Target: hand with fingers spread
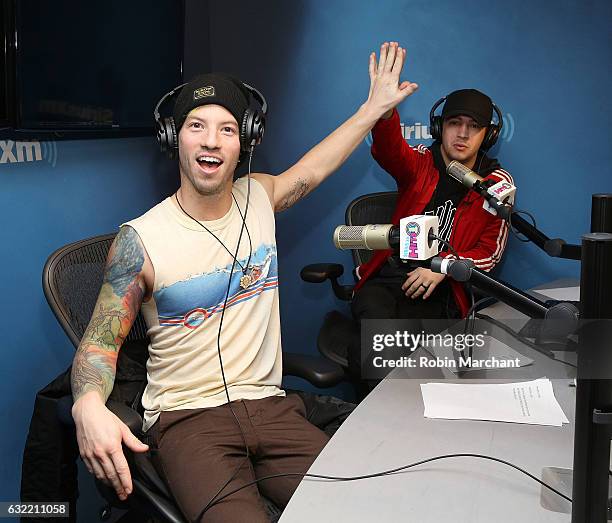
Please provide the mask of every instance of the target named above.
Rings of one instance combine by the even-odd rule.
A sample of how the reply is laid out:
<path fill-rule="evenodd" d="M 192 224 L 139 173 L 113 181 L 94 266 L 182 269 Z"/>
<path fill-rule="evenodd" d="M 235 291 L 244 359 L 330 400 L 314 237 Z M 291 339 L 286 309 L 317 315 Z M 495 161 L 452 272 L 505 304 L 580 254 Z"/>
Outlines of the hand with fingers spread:
<path fill-rule="evenodd" d="M 370 89 L 368 99 L 365 104 L 373 110 L 379 118 L 388 118 L 396 106 L 418 89 L 418 84 L 407 81 L 400 82 L 400 76 L 406 56 L 406 50 L 396 42 L 386 42 L 381 45 L 378 63 L 375 53 L 371 53 L 369 60 Z"/>
<path fill-rule="evenodd" d="M 445 277 L 445 274 L 435 273 L 429 269 L 419 267 L 408 273 L 408 277 L 402 286 L 402 289 L 407 297 L 414 299 L 421 297 L 425 299 L 429 298 L 435 289 Z"/>
<path fill-rule="evenodd" d="M 134 452 L 146 452 L 148 447 L 135 437 L 127 426 L 105 406 L 97 392 L 89 392 L 77 400 L 73 406 L 72 412 L 76 427 L 77 439 L 81 457 L 90 473 L 94 474 L 97 479 L 114 488 L 119 498 L 124 501 L 132 491 L 132 482 L 128 464 L 122 450 L 122 443 Z"/>

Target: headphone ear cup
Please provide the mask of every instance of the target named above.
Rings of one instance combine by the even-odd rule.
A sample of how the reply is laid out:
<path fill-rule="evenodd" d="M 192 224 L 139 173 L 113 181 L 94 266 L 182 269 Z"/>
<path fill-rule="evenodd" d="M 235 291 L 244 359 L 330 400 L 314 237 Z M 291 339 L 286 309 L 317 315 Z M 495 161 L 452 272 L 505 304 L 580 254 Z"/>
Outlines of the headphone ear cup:
<path fill-rule="evenodd" d="M 169 146 L 168 153 L 170 159 L 174 159 L 178 150 L 178 139 L 177 135 L 175 122 L 173 116 L 165 119 L 166 123 L 168 138 L 168 142 Z"/>
<path fill-rule="evenodd" d="M 430 134 L 434 140 L 442 140 L 442 116 L 436 115 L 431 119 L 430 124 Z"/>
<path fill-rule="evenodd" d="M 246 153 L 253 147 L 260 144 L 264 133 L 264 114 L 259 110 L 254 110 L 250 108 L 247 108 L 243 117 L 242 121 L 240 138 L 241 150 Z"/>
<path fill-rule="evenodd" d="M 253 138 L 255 141 L 255 145 L 259 145 L 263 138 L 265 130 L 265 116 L 261 110 L 258 109 L 254 111 L 253 128 Z"/>
<path fill-rule="evenodd" d="M 156 138 L 159 146 L 162 153 L 166 151 L 167 147 L 167 143 L 165 127 L 161 120 L 156 120 Z"/>
<path fill-rule="evenodd" d="M 442 117 L 439 115 L 435 115 L 435 111 L 441 104 L 445 102 L 447 97 L 445 96 L 436 101 L 432 107 L 429 114 L 430 128 L 430 134 L 434 140 L 441 141 L 442 139 Z"/>
<path fill-rule="evenodd" d="M 494 146 L 498 139 L 500 134 L 500 126 L 496 124 L 490 125 L 481 146 L 481 150 L 487 151 Z"/>
<path fill-rule="evenodd" d="M 252 115 L 252 109 L 247 108 L 243 116 L 241 124 L 240 137 L 240 143 L 241 153 L 248 151 L 248 146 L 250 142 L 250 131 Z"/>
<path fill-rule="evenodd" d="M 161 152 L 166 153 L 171 159 L 175 158 L 178 145 L 176 129 L 173 117 L 169 117 L 167 118 L 163 118 L 161 122 L 157 122 L 157 138 Z"/>

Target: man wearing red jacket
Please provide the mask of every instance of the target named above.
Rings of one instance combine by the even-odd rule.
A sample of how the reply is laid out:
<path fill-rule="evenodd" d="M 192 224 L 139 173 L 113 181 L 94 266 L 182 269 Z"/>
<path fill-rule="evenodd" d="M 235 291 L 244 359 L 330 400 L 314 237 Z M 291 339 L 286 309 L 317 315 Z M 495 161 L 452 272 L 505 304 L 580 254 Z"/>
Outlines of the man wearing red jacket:
<path fill-rule="evenodd" d="M 408 145 L 403 136 L 397 111 L 393 109 L 384 114 L 372 130 L 373 141 L 372 150 L 373 157 L 397 182 L 399 197 L 392 219 L 393 224 L 399 224 L 400 218 L 418 214 L 436 214 L 439 219 L 439 237 L 448 242 L 460 257 L 472 259 L 478 268 L 489 271 L 499 262 L 507 242 L 508 226 L 502 219 L 486 210 L 483 198 L 446 174 L 446 167 L 452 160 L 457 160 L 484 178 L 513 183 L 512 177 L 497 162 L 486 155 L 486 151 L 496 142 L 501 126 L 492 122 L 493 104 L 488 96 L 474 89 L 462 89 L 451 93 L 445 98 L 441 116 L 432 117 L 431 130 L 435 142 L 429 147 Z M 354 319 L 433 318 L 464 317 L 469 307 L 467 295 L 462 285 L 424 267 L 408 267 L 390 251 L 378 251 L 369 262 L 357 268 L 358 281 L 352 307 Z M 358 343 L 353 343 L 349 355 L 350 367 L 354 374 L 359 358 Z M 440 256 L 455 256 L 450 249 L 443 247 Z"/>

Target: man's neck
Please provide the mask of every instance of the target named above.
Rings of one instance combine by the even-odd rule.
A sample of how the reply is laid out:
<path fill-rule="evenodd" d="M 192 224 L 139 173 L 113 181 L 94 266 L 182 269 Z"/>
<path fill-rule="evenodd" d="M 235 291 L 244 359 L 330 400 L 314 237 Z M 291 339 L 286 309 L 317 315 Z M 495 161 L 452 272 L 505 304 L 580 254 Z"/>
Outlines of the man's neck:
<path fill-rule="evenodd" d="M 210 221 L 219 219 L 226 215 L 231 207 L 232 199 L 231 184 L 227 189 L 220 193 L 211 195 L 202 195 L 197 192 L 190 186 L 187 189 L 183 183 L 177 192 L 178 199 L 182 208 L 192 217 L 199 221 Z"/>

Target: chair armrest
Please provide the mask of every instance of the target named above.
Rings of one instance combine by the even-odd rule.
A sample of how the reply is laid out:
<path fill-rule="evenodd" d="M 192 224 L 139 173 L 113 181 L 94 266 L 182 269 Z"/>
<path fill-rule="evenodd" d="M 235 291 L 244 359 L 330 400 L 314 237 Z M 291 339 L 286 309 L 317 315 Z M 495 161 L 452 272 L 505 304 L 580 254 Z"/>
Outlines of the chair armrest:
<path fill-rule="evenodd" d="M 171 523 L 187 523 L 177 507 L 172 501 L 172 496 L 166 485 L 153 466 L 149 452 L 143 453 L 124 452 L 132 471 L 134 491 L 149 502 L 162 520 Z M 110 399 L 105 406 L 127 425 L 131 432 L 139 438 L 142 434 L 142 418 L 132 407 Z"/>
<path fill-rule="evenodd" d="M 150 503 L 157 514 L 164 522 L 171 523 L 187 523 L 177 506 L 173 504 L 170 500 L 148 488 L 144 483 L 135 478 L 133 480 L 134 491 L 136 492 Z"/>
<path fill-rule="evenodd" d="M 349 285 L 341 285 L 337 279 L 344 274 L 344 266 L 334 263 L 320 263 L 318 264 L 311 264 L 302 268 L 300 275 L 303 281 L 311 283 L 321 283 L 328 279 L 330 280 L 334 293 L 339 300 L 350 301 L 352 296 L 353 286 Z"/>
<path fill-rule="evenodd" d="M 142 433 L 142 425 L 143 421 L 141 416 L 136 411 L 124 404 L 110 399 L 106 404 L 107 408 L 117 416 L 122 422 L 126 424 L 132 433 L 137 436 Z"/>
<path fill-rule="evenodd" d="M 305 379 L 313 385 L 322 388 L 326 388 L 334 386 L 346 379 L 344 371 L 341 366 L 336 363 L 317 356 L 285 352 L 283 355 L 283 374 L 298 377 Z"/>
<path fill-rule="evenodd" d="M 129 427 L 133 434 L 137 435 L 142 432 L 142 418 L 135 410 L 124 404 L 110 399 L 106 404 L 107 408 L 112 412 L 123 422 Z M 71 412 L 73 404 L 73 400 L 72 395 L 67 395 L 60 398 L 57 403 L 57 411 L 58 417 L 63 424 L 69 426 L 74 426 L 74 422 Z"/>
<path fill-rule="evenodd" d="M 302 268 L 300 275 L 303 280 L 310 283 L 321 283 L 328 279 L 338 278 L 344 274 L 344 268 L 341 264 L 333 263 L 318 263 L 308 265 Z"/>

